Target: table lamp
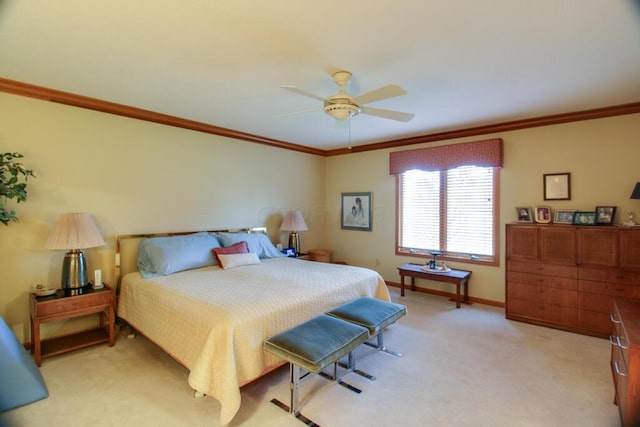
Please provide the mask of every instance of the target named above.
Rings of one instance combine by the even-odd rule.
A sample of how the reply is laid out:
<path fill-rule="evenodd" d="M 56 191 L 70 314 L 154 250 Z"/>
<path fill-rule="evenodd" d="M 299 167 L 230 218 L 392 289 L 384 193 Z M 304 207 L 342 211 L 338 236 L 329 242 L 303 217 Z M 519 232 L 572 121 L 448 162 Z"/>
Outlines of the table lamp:
<path fill-rule="evenodd" d="M 637 182 L 635 186 L 630 197 L 630 199 L 640 199 L 640 182 Z"/>
<path fill-rule="evenodd" d="M 286 215 L 279 230 L 286 231 L 290 231 L 289 240 L 288 246 L 292 248 L 295 248 L 296 256 L 300 253 L 300 241 L 298 231 L 307 231 L 308 229 L 302 214 L 300 210 L 294 211 L 289 211 Z"/>
<path fill-rule="evenodd" d="M 634 226 L 636 225 L 633 211 L 628 211 L 627 214 L 627 221 L 623 222 L 622 225 L 627 226 Z M 640 182 L 637 182 L 630 196 L 630 199 L 634 200 L 635 199 L 640 199 Z"/>
<path fill-rule="evenodd" d="M 57 221 L 51 234 L 48 238 L 45 245 L 46 249 L 59 250 L 67 250 L 63 262 L 61 287 L 66 290 L 71 290 L 80 288 L 84 288 L 87 284 L 87 276 L 85 258 L 81 249 L 103 246 L 105 243 L 95 223 L 90 215 L 86 213 L 66 213 L 59 216 Z"/>

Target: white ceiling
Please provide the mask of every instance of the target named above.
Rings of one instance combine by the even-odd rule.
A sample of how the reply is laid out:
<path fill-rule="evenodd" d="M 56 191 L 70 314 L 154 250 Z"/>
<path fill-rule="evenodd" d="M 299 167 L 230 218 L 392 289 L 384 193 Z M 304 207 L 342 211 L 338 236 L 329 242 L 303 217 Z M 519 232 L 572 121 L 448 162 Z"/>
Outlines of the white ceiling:
<path fill-rule="evenodd" d="M 150 110 L 266 137 L 325 150 L 346 147 L 350 130 L 321 111 L 276 118 L 280 114 L 322 107 L 320 102 L 279 88 L 286 83 L 325 97 L 338 91 L 330 75 L 343 68 L 355 75 L 347 89 L 354 96 L 392 82 L 405 88 L 409 94 L 373 103 L 369 106 L 415 113 L 415 118 L 407 124 L 359 114 L 351 122 L 351 142 L 356 145 L 515 120 L 624 104 L 640 101 L 640 2 L 633 0 L 393 0 L 321 0 L 192 0 L 170 1 L 146 0 L 0 0 L 0 77 Z"/>

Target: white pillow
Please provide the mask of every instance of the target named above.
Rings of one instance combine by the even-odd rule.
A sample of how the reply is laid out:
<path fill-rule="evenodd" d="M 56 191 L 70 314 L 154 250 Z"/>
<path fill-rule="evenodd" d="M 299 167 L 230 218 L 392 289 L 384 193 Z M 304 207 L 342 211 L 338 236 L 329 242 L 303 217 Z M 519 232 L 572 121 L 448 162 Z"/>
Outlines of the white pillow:
<path fill-rule="evenodd" d="M 249 253 L 229 254 L 219 254 L 218 256 L 219 260 L 222 265 L 223 269 L 228 269 L 241 266 L 252 265 L 260 264 L 261 263 L 256 253 L 250 252 Z"/>

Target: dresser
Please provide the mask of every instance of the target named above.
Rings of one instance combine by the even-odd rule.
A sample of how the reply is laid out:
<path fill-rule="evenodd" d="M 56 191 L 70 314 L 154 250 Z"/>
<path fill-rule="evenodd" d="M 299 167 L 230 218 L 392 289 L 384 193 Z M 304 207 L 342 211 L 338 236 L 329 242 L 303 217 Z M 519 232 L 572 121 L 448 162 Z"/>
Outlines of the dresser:
<path fill-rule="evenodd" d="M 609 226 L 579 226 L 555 224 L 506 224 L 506 318 L 604 338 L 610 337 L 611 329 L 610 315 L 613 309 L 613 298 L 618 297 L 640 300 L 640 228 L 632 228 Z"/>
<path fill-rule="evenodd" d="M 615 391 L 615 401 L 618 407 L 623 426 L 637 426 L 640 421 L 640 301 L 615 298 L 611 318 L 613 333 L 610 338 L 611 344 L 611 367 Z"/>

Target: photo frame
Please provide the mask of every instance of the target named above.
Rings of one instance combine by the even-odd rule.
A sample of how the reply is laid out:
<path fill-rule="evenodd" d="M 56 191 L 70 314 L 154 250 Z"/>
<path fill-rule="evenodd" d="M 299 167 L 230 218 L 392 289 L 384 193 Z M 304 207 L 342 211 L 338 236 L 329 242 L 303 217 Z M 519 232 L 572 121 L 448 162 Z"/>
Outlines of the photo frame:
<path fill-rule="evenodd" d="M 571 198 L 570 173 L 567 172 L 563 173 L 543 174 L 543 189 L 544 200 L 570 200 Z"/>
<path fill-rule="evenodd" d="M 573 225 L 596 225 L 596 211 L 575 211 L 573 217 Z"/>
<path fill-rule="evenodd" d="M 573 220 L 574 214 L 576 211 L 575 209 L 573 210 L 556 210 L 554 214 L 554 223 L 563 224 L 573 224 Z"/>
<path fill-rule="evenodd" d="M 614 221 L 617 207 L 615 206 L 596 206 L 596 223 L 599 225 L 612 225 Z"/>
<path fill-rule="evenodd" d="M 282 251 L 282 253 L 286 255 L 288 257 L 294 257 L 298 256 L 296 254 L 295 248 L 284 248 Z"/>
<path fill-rule="evenodd" d="M 533 223 L 533 216 L 532 211 L 530 207 L 517 207 L 515 208 L 516 212 L 516 217 L 518 222 L 523 223 Z"/>
<path fill-rule="evenodd" d="M 372 231 L 372 192 L 356 192 L 352 193 L 341 193 L 341 229 L 349 230 Z"/>
<path fill-rule="evenodd" d="M 537 206 L 535 210 L 535 221 L 538 223 L 551 223 L 552 218 L 551 213 L 551 208 L 548 206 Z"/>

